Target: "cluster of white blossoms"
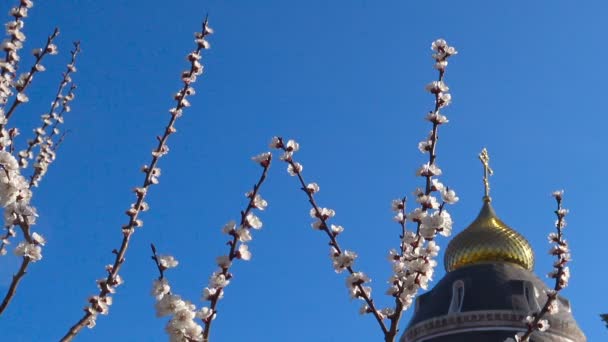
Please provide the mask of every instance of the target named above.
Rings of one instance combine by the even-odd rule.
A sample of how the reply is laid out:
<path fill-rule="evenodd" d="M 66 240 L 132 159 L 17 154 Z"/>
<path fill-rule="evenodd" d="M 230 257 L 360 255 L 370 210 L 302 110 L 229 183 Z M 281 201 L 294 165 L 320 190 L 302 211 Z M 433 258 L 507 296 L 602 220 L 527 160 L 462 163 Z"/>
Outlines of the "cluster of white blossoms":
<path fill-rule="evenodd" d="M 4 223 L 7 233 L 3 238 L 0 254 L 6 254 L 6 246 L 9 242 L 9 238 L 15 236 L 13 226 L 17 225 L 21 227 L 26 241 L 20 242 L 14 251 L 16 255 L 26 257 L 34 262 L 42 259 L 41 248 L 44 244 L 44 240 L 40 235 L 30 232 L 30 226 L 35 224 L 37 216 L 36 209 L 29 204 L 32 196 L 28 181 L 21 175 L 19 166 L 15 157 L 6 151 L 0 151 L 0 204 L 4 209 Z"/>
<path fill-rule="evenodd" d="M 194 304 L 188 301 L 184 300 L 178 295 L 172 293 L 171 288 L 163 272 L 168 269 L 176 267 L 178 264 L 177 260 L 171 256 L 154 256 L 162 276 L 153 282 L 152 293 L 156 300 L 155 308 L 157 317 L 172 316 L 165 328 L 170 337 L 170 341 L 203 341 L 203 329 L 201 325 L 195 322 L 195 318 L 204 319 L 206 318 L 205 308 L 197 310 Z"/>
<path fill-rule="evenodd" d="M 223 298 L 224 290 L 230 283 L 232 276 L 230 269 L 234 260 L 238 259 L 248 261 L 252 256 L 248 244 L 252 239 L 252 230 L 260 230 L 263 224 L 259 217 L 254 214 L 253 210 L 265 210 L 267 206 L 267 201 L 263 199 L 259 193 L 259 189 L 264 181 L 271 162 L 272 155 L 268 152 L 255 156 L 251 159 L 263 168 L 262 175 L 252 190 L 244 194 L 248 199 L 247 208 L 241 212 L 241 220 L 239 226 L 232 220 L 222 227 L 222 233 L 229 235 L 230 239 L 227 243 L 229 250 L 228 254 L 220 256 L 215 260 L 219 268 L 212 274 L 207 285 L 203 290 L 201 300 L 211 302 L 199 310 L 193 304 L 170 292 L 170 287 L 163 275 L 164 270 L 177 266 L 177 261 L 171 256 L 153 256 L 161 274 L 160 278 L 154 281 L 152 294 L 157 300 L 156 306 L 157 316 L 172 315 L 166 329 L 171 341 L 202 341 L 208 339 L 211 323 L 216 317 L 216 310 L 219 300 Z M 203 327 L 194 321 L 195 317 L 203 321 Z"/>
<path fill-rule="evenodd" d="M 427 85 L 426 89 L 435 96 L 435 107 L 425 118 L 434 125 L 427 138 L 418 144 L 419 150 L 429 156 L 429 161 L 425 163 L 417 170 L 416 175 L 425 178 L 425 187 L 416 189 L 414 196 L 419 206 L 409 213 L 406 212 L 406 199 L 397 199 L 392 201 L 392 209 L 395 213 L 394 219 L 402 228 L 400 250 L 391 250 L 389 254 L 389 260 L 392 264 L 393 274 L 389 280 L 390 285 L 387 294 L 396 298 L 397 302 L 397 311 L 403 311 L 410 307 L 419 289 L 427 289 L 429 282 L 432 278 L 437 261 L 433 259 L 438 255 L 439 247 L 435 241 L 436 235 L 450 236 L 452 228 L 452 219 L 446 208 L 446 204 L 453 204 L 459 201 L 455 191 L 442 184 L 437 177 L 441 175 L 443 171 L 436 165 L 436 146 L 438 138 L 438 127 L 448 122 L 448 118 L 439 111 L 451 104 L 451 95 L 447 92 L 449 88 L 445 83 L 443 78 L 448 62 L 448 58 L 458 53 L 454 47 L 448 45 L 444 39 L 438 39 L 432 43 L 433 57 L 435 61 L 435 67 L 439 72 L 439 79 Z M 416 232 L 406 231 L 406 225 L 408 221 L 416 225 Z"/>
<path fill-rule="evenodd" d="M 16 75 L 20 59 L 19 52 L 23 47 L 25 36 L 22 30 L 24 26 L 23 18 L 27 17 L 28 9 L 34 5 L 31 0 L 21 0 L 19 6 L 12 8 L 9 13 L 14 18 L 5 25 L 7 37 L 2 43 L 2 48 L 7 55 L 0 63 L 0 192 L 0 204 L 4 209 L 4 225 L 7 232 L 2 237 L 0 248 L 0 255 L 6 255 L 6 246 L 10 243 L 9 239 L 15 236 L 14 225 L 20 226 L 26 240 L 19 243 L 14 251 L 16 255 L 24 257 L 24 262 L 37 261 L 42 258 L 41 249 L 45 242 L 39 234 L 30 231 L 30 226 L 34 224 L 37 216 L 35 208 L 29 205 L 32 195 L 30 182 L 21 173 L 18 160 L 12 155 L 14 145 L 13 140 L 20 133 L 17 128 L 6 129 L 8 120 L 19 105 L 28 101 L 25 91 L 32 81 L 34 74 L 45 71 L 45 67 L 41 63 L 44 56 L 57 54 L 57 48 L 53 42 L 60 32 L 56 29 L 48 38 L 44 48 L 33 50 L 35 61 L 30 70 L 17 77 Z M 50 148 L 39 151 L 41 155 L 54 157 L 54 151 Z M 12 103 L 8 104 L 10 97 L 14 97 Z M 21 276 L 26 272 L 19 272 Z"/>
<path fill-rule="evenodd" d="M 28 0 L 21 0 L 19 6 L 11 8 L 9 14 L 14 19 L 5 24 L 7 37 L 2 43 L 2 49 L 6 54 L 6 58 L 0 62 L 0 103 L 4 106 L 13 94 L 13 90 L 15 86 L 15 76 L 20 59 L 19 52 L 23 47 L 26 37 L 23 31 L 24 23 L 23 18 L 27 17 L 29 8 L 33 7 L 33 2 Z M 5 124 L 4 110 L 2 111 L 0 117 L 0 126 Z M 23 98 L 24 95 L 18 97 Z"/>
<path fill-rule="evenodd" d="M 549 329 L 550 325 L 548 320 L 543 318 L 547 314 L 552 315 L 559 312 L 558 299 L 558 292 L 565 288 L 568 284 L 570 276 L 570 271 L 567 263 L 571 261 L 571 257 L 567 241 L 563 237 L 563 230 L 566 226 L 566 216 L 569 210 L 562 207 L 562 202 L 564 190 L 553 191 L 552 196 L 556 199 L 557 205 L 555 212 L 557 218 L 555 223 L 556 231 L 549 234 L 548 237 L 549 242 L 552 246 L 548 253 L 555 256 L 556 260 L 553 265 L 553 270 L 548 273 L 548 277 L 556 280 L 553 289 L 546 290 L 547 300 L 539 312 L 535 312 L 529 315 L 523 320 L 528 330 L 518 333 L 513 337 L 507 338 L 504 342 L 528 342 L 533 332 L 538 331 L 543 332 Z"/>
<path fill-rule="evenodd" d="M 107 269 L 107 277 L 97 281 L 100 289 L 99 294 L 89 298 L 89 306 L 85 307 L 85 316 L 68 331 L 62 340 L 70 340 L 85 326 L 91 328 L 95 326 L 98 313 L 107 314 L 111 301 L 109 294 L 114 293 L 115 287 L 123 283 L 118 271 L 124 262 L 129 240 L 137 228 L 143 227 L 143 220 L 138 217 L 140 213 L 149 210 L 149 206 L 145 199 L 151 185 L 157 185 L 162 171 L 157 165 L 160 159 L 170 152 L 167 143 L 169 136 L 177 132 L 174 126 L 177 119 L 182 116 L 184 108 L 190 107 L 190 103 L 187 98 L 195 93 L 192 85 L 203 72 L 203 66 L 200 61 L 202 56 L 202 50 L 210 47 L 205 38 L 213 32 L 206 19 L 200 32 L 195 33 L 196 49 L 185 57 L 191 66 L 180 74 L 183 86 L 174 96 L 177 105 L 169 110 L 171 117 L 162 136 L 157 136 L 158 144 L 152 151 L 152 157 L 150 165 L 144 165 L 141 169 L 145 176 L 142 186 L 133 188 L 136 199 L 125 213 L 128 217 L 128 222 L 122 226 L 123 239 L 120 248 L 113 250 L 115 257 L 114 264 Z M 74 72 L 75 68 L 68 65 L 69 71 Z M 63 97 L 64 104 L 66 99 Z"/>

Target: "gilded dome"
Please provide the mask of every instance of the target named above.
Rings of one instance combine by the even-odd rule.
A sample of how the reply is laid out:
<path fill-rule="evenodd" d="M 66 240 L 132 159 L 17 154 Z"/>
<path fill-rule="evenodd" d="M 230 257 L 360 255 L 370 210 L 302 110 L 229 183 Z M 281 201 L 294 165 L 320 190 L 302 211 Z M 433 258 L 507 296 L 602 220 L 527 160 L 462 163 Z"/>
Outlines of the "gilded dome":
<path fill-rule="evenodd" d="M 477 218 L 463 231 L 454 237 L 448 245 L 444 259 L 445 268 L 449 272 L 465 266 L 482 263 L 507 262 L 518 265 L 528 270 L 532 270 L 534 263 L 534 254 L 529 242 L 520 234 L 508 226 L 498 218 L 492 206 L 490 197 L 486 196 L 481 210 Z"/>

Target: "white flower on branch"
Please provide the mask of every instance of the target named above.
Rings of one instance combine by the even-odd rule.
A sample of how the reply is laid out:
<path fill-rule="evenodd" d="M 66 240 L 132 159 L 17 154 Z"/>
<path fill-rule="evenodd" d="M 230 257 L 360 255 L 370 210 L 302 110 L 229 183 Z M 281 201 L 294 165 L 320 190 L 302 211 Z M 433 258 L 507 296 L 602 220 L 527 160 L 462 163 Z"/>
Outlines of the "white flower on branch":
<path fill-rule="evenodd" d="M 310 216 L 313 218 L 317 218 L 321 219 L 326 220 L 335 216 L 335 212 L 333 209 L 327 208 L 318 208 L 318 212 L 316 208 L 311 208 L 310 212 Z"/>
<path fill-rule="evenodd" d="M 253 161 L 259 164 L 264 167 L 265 166 L 267 166 L 271 159 L 271 154 L 270 152 L 267 152 L 260 154 L 253 157 L 252 158 Z"/>
<path fill-rule="evenodd" d="M 553 192 L 552 195 L 556 200 L 560 200 L 562 199 L 564 194 L 564 190 L 557 190 Z"/>
<path fill-rule="evenodd" d="M 44 237 L 36 232 L 33 232 L 31 235 L 32 239 L 36 244 L 44 246 L 46 243 L 46 241 Z"/>
<path fill-rule="evenodd" d="M 33 263 L 42 259 L 41 248 L 39 245 L 25 242 L 20 242 L 15 249 L 15 253 L 17 256 L 28 257 Z"/>
<path fill-rule="evenodd" d="M 217 297 L 218 299 L 222 299 L 224 293 L 222 289 L 220 289 L 212 287 L 207 287 L 203 289 L 202 300 L 206 300 L 209 301 Z"/>
<path fill-rule="evenodd" d="M 424 210 L 423 210 L 420 208 L 416 208 L 406 216 L 410 221 L 419 223 L 429 214 Z"/>
<path fill-rule="evenodd" d="M 250 260 L 252 255 L 248 248 L 248 245 L 244 244 L 240 244 L 238 248 L 237 255 L 237 257 L 241 259 L 246 261 Z"/>
<path fill-rule="evenodd" d="M 426 116 L 426 120 L 430 121 L 432 123 L 439 125 L 441 125 L 449 122 L 448 118 L 438 112 L 428 112 L 430 113 Z"/>
<path fill-rule="evenodd" d="M 550 326 L 548 320 L 544 319 L 542 319 L 538 321 L 537 325 L 537 329 L 541 332 L 543 332 L 549 329 Z"/>
<path fill-rule="evenodd" d="M 454 204 L 459 201 L 459 197 L 457 196 L 455 191 L 451 189 L 446 188 L 441 191 L 442 200 L 446 203 L 449 204 Z"/>
<path fill-rule="evenodd" d="M 287 151 L 291 152 L 295 152 L 299 150 L 299 144 L 294 140 L 289 140 L 286 145 L 286 147 Z"/>
<path fill-rule="evenodd" d="M 295 176 L 298 174 L 302 172 L 303 168 L 302 164 L 298 163 L 299 162 L 289 163 L 287 170 L 288 172 L 291 176 Z"/>
<path fill-rule="evenodd" d="M 441 108 L 448 106 L 451 102 L 452 99 L 451 94 L 442 92 L 438 94 L 438 98 L 437 100 L 440 107 Z"/>
<path fill-rule="evenodd" d="M 344 230 L 344 229 L 341 225 L 337 225 L 331 224 L 330 227 L 330 229 L 333 235 L 336 236 L 343 232 Z"/>
<path fill-rule="evenodd" d="M 424 163 L 417 171 L 415 175 L 420 176 L 427 177 L 438 176 L 442 174 L 442 172 L 440 168 L 435 164 Z"/>
<path fill-rule="evenodd" d="M 433 94 L 437 94 L 446 92 L 450 89 L 449 88 L 443 81 L 433 81 L 426 85 L 426 90 Z"/>
<path fill-rule="evenodd" d="M 222 231 L 223 233 L 227 234 L 231 234 L 235 232 L 236 226 L 236 222 L 233 220 L 231 220 L 223 226 Z"/>
<path fill-rule="evenodd" d="M 161 317 L 174 314 L 182 309 L 186 308 L 186 302 L 178 295 L 171 294 L 167 294 L 162 297 L 155 305 L 156 311 L 156 316 Z"/>
<path fill-rule="evenodd" d="M 423 208 L 428 209 L 436 209 L 440 206 L 435 196 L 429 195 L 422 195 L 417 197 L 416 201 L 421 204 Z"/>
<path fill-rule="evenodd" d="M 227 279 L 226 275 L 220 272 L 214 272 L 210 278 L 209 283 L 210 287 L 220 288 L 224 288 L 231 282 Z"/>
<path fill-rule="evenodd" d="M 247 225 L 247 226 L 255 229 L 259 229 L 261 228 L 263 224 L 261 220 L 257 216 L 252 213 L 249 213 L 245 218 L 245 222 Z"/>
<path fill-rule="evenodd" d="M 346 280 L 346 285 L 348 288 L 352 288 L 358 285 L 359 285 L 370 282 L 371 280 L 367 275 L 362 272 L 356 272 L 349 275 Z"/>
<path fill-rule="evenodd" d="M 313 194 L 318 193 L 320 190 L 320 188 L 318 184 L 313 182 L 314 183 L 309 183 L 306 187 L 306 189 L 308 193 Z"/>
<path fill-rule="evenodd" d="M 405 223 L 406 219 L 406 217 L 404 213 L 402 212 L 398 212 L 393 218 L 394 221 L 400 223 Z"/>
<path fill-rule="evenodd" d="M 398 212 L 404 209 L 405 207 L 405 203 L 403 199 L 393 199 L 391 203 L 391 210 L 397 212 Z"/>
<path fill-rule="evenodd" d="M 419 141 L 418 148 L 421 153 L 427 153 L 431 150 L 432 144 L 432 142 L 428 140 L 424 140 L 420 142 Z"/>
<path fill-rule="evenodd" d="M 276 136 L 272 138 L 270 144 L 269 142 L 269 147 L 272 148 L 277 149 L 282 147 L 283 146 L 281 141 L 278 136 L 277 138 Z"/>
<path fill-rule="evenodd" d="M 333 266 L 336 272 L 337 273 L 341 273 L 347 268 L 351 267 L 353 265 L 354 261 L 357 257 L 357 254 L 351 251 L 345 250 L 340 253 L 333 247 L 331 249 L 330 256 L 333 262 Z"/>
<path fill-rule="evenodd" d="M 236 232 L 239 241 L 244 242 L 248 242 L 252 240 L 252 237 L 250 232 L 248 228 L 241 228 L 236 231 Z"/>
<path fill-rule="evenodd" d="M 213 314 L 213 318 L 215 318 L 215 313 L 214 315 L 213 310 L 207 307 L 202 307 L 197 313 L 197 317 L 202 320 L 206 320 L 210 318 Z"/>
<path fill-rule="evenodd" d="M 253 203 L 254 207 L 260 210 L 264 210 L 267 206 L 268 205 L 267 201 L 262 198 L 259 194 L 256 194 L 254 198 Z"/>
<path fill-rule="evenodd" d="M 91 304 L 91 308 L 92 308 L 103 315 L 107 315 L 109 312 L 109 307 L 112 303 L 112 297 L 108 296 L 101 297 L 99 296 L 91 296 L 89 299 L 89 303 Z"/>
<path fill-rule="evenodd" d="M 151 294 L 155 297 L 157 301 L 162 299 L 166 294 L 169 294 L 171 289 L 170 286 L 165 278 L 161 279 L 158 279 L 154 280 L 152 289 Z"/>
<path fill-rule="evenodd" d="M 158 256 L 158 261 L 161 267 L 165 269 L 173 268 L 177 266 L 178 262 L 173 256 L 169 255 Z"/>

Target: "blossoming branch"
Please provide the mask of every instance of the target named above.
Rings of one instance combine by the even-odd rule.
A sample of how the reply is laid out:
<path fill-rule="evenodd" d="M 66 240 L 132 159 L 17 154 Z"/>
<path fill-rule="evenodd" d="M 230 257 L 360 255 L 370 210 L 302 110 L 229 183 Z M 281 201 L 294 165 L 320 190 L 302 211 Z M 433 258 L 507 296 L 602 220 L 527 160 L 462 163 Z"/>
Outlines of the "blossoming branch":
<path fill-rule="evenodd" d="M 403 312 L 410 307 L 419 289 L 427 289 L 429 282 L 432 278 L 437 263 L 433 258 L 438 255 L 439 247 L 435 241 L 436 235 L 440 234 L 447 237 L 451 234 L 452 224 L 452 219 L 445 207 L 446 204 L 454 204 L 459 200 L 454 191 L 441 183 L 438 178 L 442 173 L 436 162 L 437 155 L 436 150 L 438 139 L 438 130 L 440 126 L 448 123 L 448 118 L 439 111 L 451 104 L 451 95 L 448 87 L 444 81 L 445 72 L 450 57 L 457 54 L 457 50 L 442 39 L 438 39 L 430 45 L 434 52 L 432 56 L 435 61 L 434 67 L 438 70 L 438 79 L 428 84 L 426 88 L 434 97 L 434 109 L 428 113 L 425 119 L 432 123 L 432 128 L 427 138 L 418 144 L 419 151 L 428 155 L 428 161 L 419 168 L 415 175 L 425 178 L 425 188 L 417 188 L 414 193 L 416 202 L 421 206 L 406 214 L 406 197 L 392 201 L 392 208 L 396 213 L 394 220 L 399 224 L 401 229 L 399 250 L 391 250 L 389 254 L 389 260 L 392 264 L 393 274 L 389 280 L 390 286 L 386 294 L 395 297 L 395 304 L 393 308 L 387 308 L 387 317 L 390 321 L 390 327 L 385 337 L 385 341 L 394 341 L 399 331 L 399 323 Z M 416 226 L 416 232 L 408 231 L 406 227 L 407 220 L 413 222 Z M 440 204 L 434 193 L 439 193 L 442 200 Z"/>
<path fill-rule="evenodd" d="M 178 265 L 172 256 L 157 256 L 154 246 L 152 244 L 153 257 L 160 274 L 158 279 L 153 282 L 152 295 L 157 299 L 156 308 L 157 317 L 172 316 L 166 327 L 170 340 L 185 341 L 208 341 L 212 322 L 217 317 L 217 305 L 224 295 L 224 290 L 229 284 L 233 276 L 230 269 L 234 260 L 238 259 L 248 261 L 252 256 L 247 243 L 252 240 L 251 230 L 260 230 L 263 222 L 253 213 L 253 209 L 263 210 L 267 207 L 267 203 L 259 193 L 260 188 L 266 179 L 271 160 L 271 153 L 263 153 L 252 158 L 257 163 L 263 168 L 262 174 L 252 190 L 245 194 L 248 199 L 247 207 L 241 213 L 240 223 L 237 228 L 236 221 L 230 221 L 222 228 L 222 232 L 230 236 L 227 245 L 229 249 L 228 254 L 220 256 L 216 259 L 219 269 L 210 277 L 208 286 L 203 289 L 202 300 L 211 302 L 199 310 L 190 301 L 185 301 L 178 295 L 171 293 L 171 288 L 163 273 L 166 269 Z M 195 322 L 193 318 L 198 318 L 202 321 L 203 327 Z"/>
<path fill-rule="evenodd" d="M 125 256 L 131 237 L 136 229 L 143 226 L 143 222 L 139 217 L 140 213 L 148 210 L 149 206 L 145 201 L 145 197 L 151 186 L 158 184 L 161 170 L 157 165 L 160 159 L 170 151 L 167 142 L 170 135 L 176 133 L 175 122 L 182 114 L 184 109 L 190 106 L 188 97 L 196 93 L 192 85 L 203 72 L 203 66 L 200 61 L 202 57 L 202 51 L 211 47 L 205 38 L 213 32 L 205 18 L 200 32 L 195 33 L 195 39 L 196 47 L 194 51 L 188 54 L 186 58 L 190 65 L 189 69 L 182 72 L 181 77 L 184 86 L 175 94 L 174 99 L 177 105 L 169 110 L 171 117 L 162 136 L 157 137 L 158 141 L 157 147 L 152 151 L 152 158 L 149 165 L 143 165 L 144 180 L 142 185 L 133 189 L 137 199 L 126 212 L 129 221 L 122 227 L 122 241 L 119 249 L 112 250 L 115 257 L 113 263 L 106 266 L 107 276 L 97 281 L 99 293 L 88 299 L 89 305 L 84 308 L 85 312 L 81 319 L 72 326 L 61 340 L 70 342 L 85 326 L 91 328 L 95 326 L 98 314 L 108 314 L 112 299 L 110 295 L 115 292 L 115 287 L 124 282 L 118 273 L 125 260 Z"/>
<path fill-rule="evenodd" d="M 559 189 L 551 194 L 555 199 L 557 204 L 557 208 L 554 212 L 557 218 L 555 224 L 556 232 L 552 232 L 548 236 L 549 243 L 553 244 L 548 253 L 555 256 L 556 260 L 553 265 L 554 270 L 547 274 L 549 278 L 555 279 L 555 283 L 553 289 L 546 291 L 547 299 L 541 310 L 526 317 L 524 321 L 527 328 L 525 332 L 518 333 L 513 337 L 506 339 L 505 342 L 529 342 L 532 335 L 535 331 L 545 332 L 550 328 L 549 321 L 544 318 L 547 314 L 552 315 L 559 312 L 558 299 L 558 293 L 565 288 L 568 284 L 570 276 L 570 271 L 567 263 L 571 260 L 571 256 L 567 241 L 563 237 L 563 230 L 566 226 L 566 216 L 569 210 L 562 207 L 562 203 L 564 191 Z"/>
<path fill-rule="evenodd" d="M 349 274 L 346 282 L 351 298 L 355 299 L 359 299 L 365 302 L 361 310 L 364 313 L 368 312 L 372 313 L 384 334 L 389 332 L 383 320 L 386 316 L 388 312 L 378 310 L 371 296 L 372 287 L 363 285 L 372 281 L 365 273 L 354 270 L 354 262 L 357 256 L 355 252 L 341 248 L 337 239 L 338 235 L 342 233 L 345 229 L 340 225 L 328 224 L 328 220 L 336 215 L 333 209 L 321 207 L 316 202 L 314 195 L 319 192 L 320 188 L 317 183 L 306 183 L 302 175 L 303 165 L 293 159 L 293 154 L 299 150 L 299 144 L 293 140 L 289 140 L 285 143 L 282 137 L 274 137 L 270 144 L 271 148 L 282 150 L 284 154 L 279 158 L 288 164 L 287 170 L 290 175 L 297 177 L 301 186 L 301 190 L 305 193 L 311 206 L 310 215 L 315 220 L 312 224 L 312 228 L 324 232 L 329 239 L 330 251 L 329 255 L 336 273 L 341 273 L 346 270 Z"/>
<path fill-rule="evenodd" d="M 13 19 L 6 24 L 7 37 L 2 44 L 6 56 L 0 63 L 0 166 L 2 170 L 0 177 L 0 204 L 4 209 L 5 233 L 0 244 L 0 255 L 6 255 L 6 246 L 10 243 L 10 239 L 16 236 L 14 226 L 19 226 L 25 240 L 20 242 L 15 249 L 15 255 L 22 257 L 21 265 L 13 278 L 0 307 L 0 315 L 4 312 L 15 295 L 19 284 L 25 275 L 29 264 L 38 261 L 42 258 L 42 247 L 46 242 L 43 236 L 31 230 L 31 226 L 35 224 L 37 216 L 36 209 L 30 205 L 32 195 L 31 184 L 22 174 L 21 169 L 25 169 L 28 165 L 19 163 L 14 155 L 15 137 L 19 135 L 18 127 L 6 129 L 9 119 L 20 105 L 29 101 L 25 91 L 32 83 L 35 74 L 46 70 L 42 63 L 45 56 L 58 54 L 54 41 L 60 33 L 56 28 L 48 38 L 43 48 L 33 49 L 34 62 L 29 70 L 17 77 L 20 58 L 19 52 L 23 47 L 25 36 L 22 30 L 24 26 L 24 19 L 33 5 L 32 1 L 22 0 L 18 6 L 11 9 L 10 13 Z M 40 148 L 37 161 L 33 168 L 33 174 L 44 174 L 55 157 L 52 147 L 53 143 L 52 137 L 43 137 L 45 130 L 37 127 L 35 141 L 44 143 Z M 68 72 L 64 74 L 56 97 L 62 98 L 63 108 L 69 108 L 68 104 L 74 97 L 74 86 Z M 77 44 L 68 66 L 75 73 L 75 62 L 79 49 Z M 64 88 L 69 82 L 71 85 L 69 93 L 64 95 Z M 50 117 L 55 114 L 52 108 L 50 113 L 45 115 Z M 29 141 L 30 150 L 35 146 Z M 9 102 L 12 104 L 6 109 Z"/>

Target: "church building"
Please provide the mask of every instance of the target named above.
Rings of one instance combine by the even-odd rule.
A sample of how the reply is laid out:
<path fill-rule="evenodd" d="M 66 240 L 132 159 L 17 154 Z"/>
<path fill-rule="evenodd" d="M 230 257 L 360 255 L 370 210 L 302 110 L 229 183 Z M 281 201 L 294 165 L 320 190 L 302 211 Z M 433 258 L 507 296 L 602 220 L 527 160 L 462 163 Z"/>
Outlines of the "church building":
<path fill-rule="evenodd" d="M 531 313 L 540 311 L 546 300 L 547 285 L 533 273 L 534 253 L 529 243 L 524 237 L 501 220 L 497 215 L 491 204 L 492 200 L 489 195 L 488 177 L 492 172 L 488 165 L 487 151 L 479 156 L 485 166 L 484 181 L 486 190 L 479 215 L 469 226 L 450 241 L 444 256 L 444 264 L 447 272 L 434 288 L 418 297 L 415 304 L 413 316 L 400 342 L 502 342 L 527 328 L 523 320 Z M 566 298 L 558 296 L 558 313 L 545 316 L 550 325 L 548 331 L 534 333 L 531 338 L 531 342 L 586 342 L 586 338 L 574 319 L 570 302 Z"/>

